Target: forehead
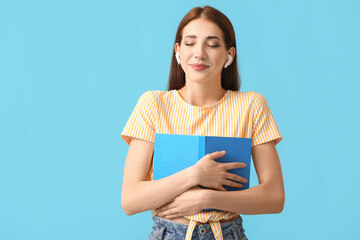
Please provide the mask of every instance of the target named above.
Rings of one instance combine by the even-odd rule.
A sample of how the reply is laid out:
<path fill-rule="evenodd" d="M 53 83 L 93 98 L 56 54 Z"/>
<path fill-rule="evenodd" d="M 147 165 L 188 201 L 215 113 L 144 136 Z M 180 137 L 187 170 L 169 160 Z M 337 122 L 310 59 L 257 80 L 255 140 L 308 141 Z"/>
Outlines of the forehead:
<path fill-rule="evenodd" d="M 208 20 L 203 19 L 199 18 L 201 19 L 196 19 L 189 22 L 183 29 L 182 34 L 183 32 L 182 36 L 183 40 L 186 36 L 190 35 L 194 35 L 198 37 L 196 38 L 205 38 L 209 36 L 216 36 L 222 39 L 222 32 L 220 28 L 214 23 Z"/>

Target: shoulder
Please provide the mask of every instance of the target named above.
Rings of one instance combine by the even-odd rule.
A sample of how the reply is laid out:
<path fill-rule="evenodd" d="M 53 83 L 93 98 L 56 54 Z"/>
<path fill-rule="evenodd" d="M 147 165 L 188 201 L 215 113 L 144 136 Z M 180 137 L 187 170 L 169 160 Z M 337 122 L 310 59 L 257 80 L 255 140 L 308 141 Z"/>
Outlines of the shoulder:
<path fill-rule="evenodd" d="M 267 105 L 267 101 L 263 94 L 260 93 L 255 91 L 252 91 L 252 104 L 257 106 L 261 105 L 259 106 Z"/>
<path fill-rule="evenodd" d="M 265 100 L 265 99 L 264 95 L 260 93 L 255 91 L 251 91 L 252 95 L 252 98 L 256 100 Z"/>
<path fill-rule="evenodd" d="M 159 90 L 148 90 L 144 92 L 143 92 L 139 98 L 138 103 L 140 104 L 144 104 L 148 106 L 153 106 L 162 102 L 170 102 L 174 97 L 176 93 L 175 90 L 168 91 L 164 90 L 165 91 Z"/>
<path fill-rule="evenodd" d="M 147 90 L 149 91 L 142 92 L 138 98 L 136 105 L 136 109 L 141 109 L 141 111 L 146 111 L 150 108 L 153 108 L 155 104 L 154 91 Z"/>
<path fill-rule="evenodd" d="M 141 102 L 154 102 L 155 98 L 160 94 L 158 93 L 163 91 L 155 90 L 148 90 L 144 92 L 143 92 L 140 96 L 138 101 Z"/>
<path fill-rule="evenodd" d="M 233 102 L 239 102 L 244 106 L 247 108 L 260 109 L 266 108 L 268 105 L 266 98 L 261 93 L 254 91 L 230 91 L 230 101 Z"/>
<path fill-rule="evenodd" d="M 255 91 L 234 91 L 230 90 L 230 95 L 236 99 L 248 101 L 253 102 L 254 100 L 257 101 L 261 101 L 266 98 L 260 93 Z"/>
<path fill-rule="evenodd" d="M 144 92 L 143 92 L 141 96 L 155 96 L 153 97 L 158 96 L 165 97 L 171 95 L 173 95 L 175 90 L 169 90 L 171 91 L 163 90 L 148 90 Z"/>
<path fill-rule="evenodd" d="M 145 99 L 146 98 L 152 98 L 152 100 L 157 102 L 160 101 L 166 101 L 172 99 L 175 95 L 176 94 L 175 90 L 169 90 L 171 91 L 163 90 L 150 90 L 143 93 Z"/>
<path fill-rule="evenodd" d="M 143 100 L 147 100 L 153 98 L 153 92 L 155 91 L 152 91 L 148 90 L 144 92 L 140 95 L 139 100 L 139 101 L 141 100 L 145 101 Z"/>
<path fill-rule="evenodd" d="M 261 111 L 268 111 L 269 109 L 268 101 L 266 99 L 264 95 L 258 92 L 254 91 L 252 91 L 252 96 L 251 105 L 252 107 L 256 112 Z"/>

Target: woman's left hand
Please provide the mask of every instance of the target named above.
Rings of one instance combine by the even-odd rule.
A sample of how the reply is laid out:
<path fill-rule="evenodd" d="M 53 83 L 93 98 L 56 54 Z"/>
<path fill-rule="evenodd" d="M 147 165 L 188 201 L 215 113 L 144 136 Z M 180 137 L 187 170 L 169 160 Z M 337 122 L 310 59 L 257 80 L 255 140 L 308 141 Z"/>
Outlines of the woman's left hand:
<path fill-rule="evenodd" d="M 174 218 L 186 216 L 196 214 L 204 209 L 203 203 L 205 198 L 205 192 L 209 190 L 203 189 L 197 186 L 195 186 L 184 192 L 176 197 L 170 202 L 166 204 L 155 210 L 156 216 L 167 218 Z"/>

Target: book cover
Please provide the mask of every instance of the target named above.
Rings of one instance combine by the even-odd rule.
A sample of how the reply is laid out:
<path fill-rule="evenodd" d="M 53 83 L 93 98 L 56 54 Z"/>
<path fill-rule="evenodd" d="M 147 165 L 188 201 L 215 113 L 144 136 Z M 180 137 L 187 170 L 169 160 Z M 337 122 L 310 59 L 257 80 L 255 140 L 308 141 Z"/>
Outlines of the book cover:
<path fill-rule="evenodd" d="M 247 179 L 247 183 L 240 183 L 244 186 L 241 188 L 236 188 L 224 185 L 224 188 L 228 191 L 234 191 L 243 190 L 249 188 L 250 176 L 251 152 L 251 138 L 224 137 L 212 136 L 185 135 L 175 134 L 164 134 L 156 133 L 155 137 L 153 165 L 153 180 L 161 179 L 183 170 L 197 163 L 205 155 L 213 152 L 225 150 L 226 154 L 222 157 L 215 160 L 215 161 L 223 163 L 234 162 L 242 162 L 246 164 L 246 168 L 231 169 L 227 171 L 236 174 Z"/>

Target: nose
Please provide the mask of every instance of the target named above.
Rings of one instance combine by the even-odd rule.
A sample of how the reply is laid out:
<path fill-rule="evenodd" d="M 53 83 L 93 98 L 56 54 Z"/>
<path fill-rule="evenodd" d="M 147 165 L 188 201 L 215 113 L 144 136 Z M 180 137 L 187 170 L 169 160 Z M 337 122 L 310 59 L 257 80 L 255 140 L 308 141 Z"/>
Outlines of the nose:
<path fill-rule="evenodd" d="M 206 58 L 206 54 L 204 50 L 204 46 L 201 44 L 197 45 L 197 46 L 195 50 L 195 58 L 200 59 L 204 59 Z"/>

